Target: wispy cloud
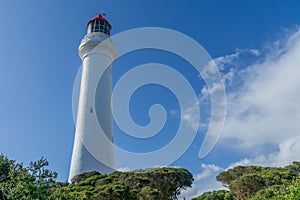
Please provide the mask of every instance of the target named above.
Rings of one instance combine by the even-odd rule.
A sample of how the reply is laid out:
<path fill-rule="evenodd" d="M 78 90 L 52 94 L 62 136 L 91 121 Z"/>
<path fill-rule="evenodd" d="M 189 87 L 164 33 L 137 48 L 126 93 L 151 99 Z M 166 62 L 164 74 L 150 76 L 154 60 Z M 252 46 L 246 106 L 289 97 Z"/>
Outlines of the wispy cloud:
<path fill-rule="evenodd" d="M 246 157 L 232 164 L 228 167 L 233 167 L 239 165 L 252 165 L 281 166 L 289 164 L 293 161 L 300 160 L 298 153 L 300 150 L 300 105 L 299 107 L 300 98 L 300 30 L 286 38 L 275 42 L 268 49 L 269 51 L 262 62 L 252 64 L 244 68 L 238 70 L 234 69 L 224 73 L 224 79 L 230 79 L 230 84 L 227 84 L 227 117 L 226 122 L 222 136 L 221 144 L 232 150 L 245 153 Z M 231 59 L 226 63 L 233 63 Z M 235 140 L 234 145 L 231 144 Z"/>
<path fill-rule="evenodd" d="M 116 171 L 126 172 L 131 171 L 133 170 L 128 167 L 121 167 L 116 169 L 118 170 Z"/>
<path fill-rule="evenodd" d="M 292 163 L 292 161 L 299 161 L 300 143 L 300 137 L 289 138 L 284 140 L 278 144 L 278 150 L 274 152 L 266 154 L 263 153 L 259 155 L 258 156 L 245 158 L 241 160 L 231 164 L 228 168 L 231 168 L 240 165 L 251 165 L 270 166 L 274 166 L 279 167 L 287 165 Z"/>
<path fill-rule="evenodd" d="M 210 177 L 216 173 L 217 172 L 219 172 L 223 170 L 224 169 L 220 167 L 213 164 L 202 164 L 201 167 L 203 170 L 201 173 L 194 176 L 194 180 L 197 182 L 203 180 L 208 177 Z"/>
<path fill-rule="evenodd" d="M 193 130 L 197 131 L 199 126 L 199 118 L 200 117 L 196 116 L 198 112 L 197 109 L 199 109 L 199 105 L 198 100 L 194 100 L 194 101 L 191 106 L 188 107 L 184 109 L 182 114 L 181 116 L 182 120 L 186 121 L 186 122 Z"/>
<path fill-rule="evenodd" d="M 276 145 L 279 151 L 283 151 L 287 141 L 293 141 L 297 143 L 296 139 L 300 134 L 300 105 L 299 107 L 300 97 L 300 32 L 295 32 L 280 49 L 274 48 L 274 50 L 267 55 L 265 61 L 251 66 L 236 73 L 236 76 L 243 73 L 243 77 L 242 84 L 235 90 L 227 92 L 228 101 L 228 114 L 223 134 L 223 138 L 228 138 L 237 140 L 239 144 L 237 148 L 248 148 L 251 152 L 253 147 L 267 144 Z M 274 55 L 281 55 L 275 58 Z M 277 152 L 279 156 L 282 152 Z"/>
<path fill-rule="evenodd" d="M 227 116 L 222 138 L 219 144 L 224 146 L 232 151 L 242 152 L 246 157 L 234 163 L 228 164 L 229 168 L 238 165 L 254 165 L 281 166 L 289 164 L 295 160 L 300 160 L 298 154 L 300 150 L 300 72 L 300 30 L 293 33 L 288 37 L 273 43 L 268 48 L 264 47 L 269 52 L 264 54 L 259 50 L 254 49 L 246 50 L 238 50 L 234 53 L 230 55 L 219 57 L 214 60 L 221 71 L 226 85 L 227 95 Z M 195 181 L 192 188 L 183 192 L 182 196 L 193 197 L 198 195 L 208 190 L 223 188 L 214 178 L 223 168 L 213 165 L 201 165 L 202 172 L 198 174 L 194 175 Z M 200 104 L 208 100 L 209 96 L 208 90 L 204 87 L 199 94 L 199 100 Z M 250 54 L 254 56 L 258 56 L 258 59 L 246 64 L 241 60 L 244 54 Z M 235 145 L 231 144 L 233 140 Z"/>
<path fill-rule="evenodd" d="M 194 175 L 194 182 L 192 186 L 192 188 L 190 188 L 182 192 L 182 194 L 178 197 L 181 199 L 185 198 L 186 200 L 191 199 L 198 196 L 204 192 L 207 191 L 213 190 L 224 189 L 224 187 L 220 184 L 222 183 L 217 182 L 215 176 L 219 173 L 224 170 L 222 167 L 217 166 L 213 164 L 201 164 L 202 172 L 198 174 Z"/>

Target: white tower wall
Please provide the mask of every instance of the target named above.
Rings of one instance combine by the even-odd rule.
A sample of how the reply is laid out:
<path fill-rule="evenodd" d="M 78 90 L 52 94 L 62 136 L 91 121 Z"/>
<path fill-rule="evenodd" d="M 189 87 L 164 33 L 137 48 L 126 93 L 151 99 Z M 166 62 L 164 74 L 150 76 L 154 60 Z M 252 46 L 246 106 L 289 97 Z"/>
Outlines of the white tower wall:
<path fill-rule="evenodd" d="M 114 166 L 114 155 L 113 146 L 107 146 L 101 141 L 96 142 L 97 146 L 87 144 L 83 144 L 88 134 L 104 134 L 107 138 L 113 142 L 113 127 L 111 105 L 112 81 L 111 66 L 107 67 L 116 57 L 116 52 L 113 44 L 107 34 L 100 32 L 95 32 L 91 33 L 88 33 L 82 41 L 79 47 L 79 55 L 83 61 L 78 110 L 76 124 L 76 130 L 73 151 L 69 179 L 69 183 L 74 176 L 84 172 L 92 171 L 96 171 L 107 174 L 112 172 L 114 168 L 106 166 L 104 163 L 109 164 L 109 166 Z M 95 152 L 99 152 L 100 150 L 102 154 L 105 153 L 105 159 L 103 163 L 96 158 Z M 94 148 L 94 150 L 90 152 L 90 148 Z M 102 131 L 100 128 L 101 125 Z"/>

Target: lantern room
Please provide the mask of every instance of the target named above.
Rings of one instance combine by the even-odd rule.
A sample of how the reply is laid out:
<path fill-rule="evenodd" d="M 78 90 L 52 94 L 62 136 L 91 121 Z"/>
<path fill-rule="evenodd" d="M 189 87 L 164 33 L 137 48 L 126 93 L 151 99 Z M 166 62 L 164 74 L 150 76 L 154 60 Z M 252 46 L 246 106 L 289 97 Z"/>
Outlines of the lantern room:
<path fill-rule="evenodd" d="M 110 35 L 110 31 L 112 28 L 112 27 L 108 21 L 105 18 L 104 19 L 100 13 L 98 16 L 90 20 L 87 25 L 88 31 L 88 33 L 99 32 L 101 32 L 107 34 L 109 37 Z"/>

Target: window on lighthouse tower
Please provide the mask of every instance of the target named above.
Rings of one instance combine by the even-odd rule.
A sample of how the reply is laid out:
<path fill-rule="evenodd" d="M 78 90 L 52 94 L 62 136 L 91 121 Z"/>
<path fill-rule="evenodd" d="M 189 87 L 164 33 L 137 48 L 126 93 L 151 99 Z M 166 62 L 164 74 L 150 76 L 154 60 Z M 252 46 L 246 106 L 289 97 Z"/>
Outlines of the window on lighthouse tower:
<path fill-rule="evenodd" d="M 102 32 L 108 35 L 110 35 L 110 28 L 108 24 L 108 23 L 105 22 L 100 20 L 96 20 L 92 22 L 89 25 L 88 29 L 88 33 L 97 32 Z"/>

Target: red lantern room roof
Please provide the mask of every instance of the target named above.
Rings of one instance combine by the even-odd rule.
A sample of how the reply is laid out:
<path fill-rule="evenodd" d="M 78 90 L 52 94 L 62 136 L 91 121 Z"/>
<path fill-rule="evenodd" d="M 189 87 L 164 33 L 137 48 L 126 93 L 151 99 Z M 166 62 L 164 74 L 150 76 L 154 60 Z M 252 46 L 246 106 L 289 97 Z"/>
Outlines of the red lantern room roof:
<path fill-rule="evenodd" d="M 90 20 L 89 21 L 87 24 L 87 28 L 89 25 L 89 24 L 93 22 L 98 20 L 101 21 L 106 22 L 109 26 L 111 30 L 112 28 L 112 27 L 110 23 L 104 18 L 103 18 L 101 14 L 98 14 L 98 16 L 93 18 Z"/>

